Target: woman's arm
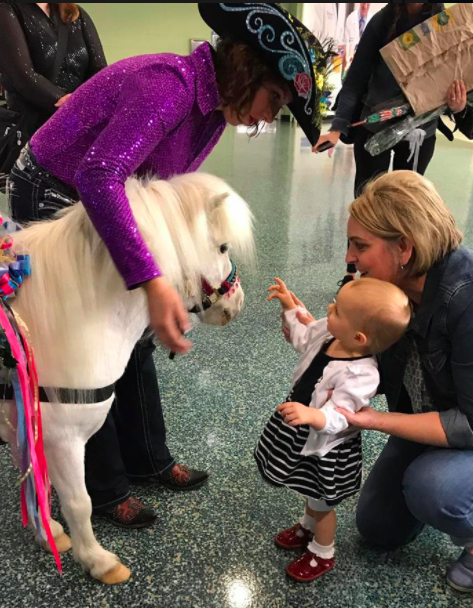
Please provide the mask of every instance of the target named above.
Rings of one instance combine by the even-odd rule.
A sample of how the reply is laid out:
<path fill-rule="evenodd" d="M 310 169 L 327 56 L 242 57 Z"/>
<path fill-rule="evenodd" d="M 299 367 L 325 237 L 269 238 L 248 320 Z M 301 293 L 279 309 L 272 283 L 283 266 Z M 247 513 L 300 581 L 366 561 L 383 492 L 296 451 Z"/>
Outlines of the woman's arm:
<path fill-rule="evenodd" d="M 473 140 L 473 106 L 467 105 L 464 110 L 465 111 L 452 115 L 455 122 L 457 129 L 470 140 Z"/>
<path fill-rule="evenodd" d="M 107 247 L 116 266 L 129 288 L 144 286 L 147 295 L 150 324 L 161 341 L 173 352 L 184 353 L 190 348 L 190 344 L 182 335 L 188 328 L 188 315 L 178 294 L 161 275 L 158 265 L 143 239 L 135 220 L 125 190 L 125 182 L 141 165 L 172 130 L 187 118 L 193 107 L 195 96 L 195 81 L 173 65 L 155 64 L 146 66 L 129 77 L 122 86 L 119 99 L 109 123 L 85 154 L 75 176 L 75 183 L 85 207 L 94 225 Z M 82 111 L 84 102 L 79 90 L 68 103 L 71 113 Z"/>
<path fill-rule="evenodd" d="M 415 442 L 430 445 L 441 447 L 450 447 L 448 440 L 440 419 L 440 414 L 437 412 L 433 412 L 418 414 L 408 414 L 389 412 L 381 412 L 372 408 L 366 407 L 356 413 L 349 412 L 340 408 L 336 410 L 345 417 L 349 424 L 357 428 L 368 430 L 374 430 Z"/>
<path fill-rule="evenodd" d="M 80 8 L 82 23 L 82 31 L 85 43 L 87 47 L 89 56 L 89 63 L 86 78 L 89 78 L 105 67 L 107 67 L 107 63 L 101 41 L 95 26 L 91 18 L 83 8 Z"/>
<path fill-rule="evenodd" d="M 381 11 L 370 20 L 362 36 L 338 98 L 338 106 L 331 126 L 330 131 L 338 131 L 348 136 L 349 125 L 357 118 L 354 113 L 368 89 L 369 81 L 377 63 L 381 58 L 379 52 L 386 42 L 387 29 L 386 24 L 386 13 Z"/>
<path fill-rule="evenodd" d="M 447 329 L 451 342 L 451 356 L 450 363 L 458 407 L 440 412 L 440 420 L 447 437 L 449 445 L 454 448 L 465 449 L 473 449 L 473 299 L 472 286 L 468 281 L 457 290 L 450 305 L 447 320 Z M 453 323 L 449 319 L 455 320 Z"/>
<path fill-rule="evenodd" d="M 23 30 L 13 7 L 6 3 L 0 3 L 0 71 L 8 82 L 12 83 L 16 92 L 28 102 L 43 109 L 52 114 L 54 110 L 56 102 L 65 95 L 64 91 L 56 86 L 43 76 L 35 71 Z"/>
<path fill-rule="evenodd" d="M 367 407 L 356 414 L 351 414 L 341 411 L 346 417 L 349 423 L 359 428 L 374 430 L 424 444 L 461 449 L 473 449 L 473 296 L 471 284 L 467 282 L 456 291 L 449 307 L 448 318 L 455 321 L 447 321 L 447 330 L 450 337 L 451 353 L 450 360 L 445 364 L 450 365 L 454 383 L 457 407 L 442 411 L 417 414 L 409 414 L 380 412 Z"/>
<path fill-rule="evenodd" d="M 84 157 L 75 175 L 75 184 L 81 196 L 81 200 L 98 232 L 108 248 L 114 262 L 129 288 L 135 287 L 161 274 L 138 229 L 125 190 L 125 182 L 140 166 L 167 135 L 171 131 L 187 117 L 193 106 L 194 100 L 193 82 L 189 81 L 173 66 L 161 64 L 146 67 L 131 75 L 122 86 L 120 97 L 111 119 Z M 84 102 L 78 92 L 67 102 L 73 113 L 76 104 Z"/>
<path fill-rule="evenodd" d="M 312 151 L 317 153 L 320 146 L 327 142 L 337 145 L 341 134 L 348 135 L 351 123 L 360 117 L 355 115 L 362 100 L 368 89 L 370 79 L 377 62 L 381 60 L 379 51 L 385 43 L 388 28 L 386 23 L 388 13 L 383 9 L 370 20 L 360 40 L 359 44 L 337 100 L 337 110 L 328 134 L 321 136 Z M 333 154 L 333 149 L 329 151 L 329 156 Z"/>
<path fill-rule="evenodd" d="M 447 115 L 456 123 L 455 131 L 460 130 L 468 139 L 473 139 L 473 109 L 471 105 L 468 105 L 467 91 L 464 82 L 461 80 L 455 80 L 447 91 L 446 100 L 448 107 Z M 453 140 L 453 134 L 448 138 Z"/>

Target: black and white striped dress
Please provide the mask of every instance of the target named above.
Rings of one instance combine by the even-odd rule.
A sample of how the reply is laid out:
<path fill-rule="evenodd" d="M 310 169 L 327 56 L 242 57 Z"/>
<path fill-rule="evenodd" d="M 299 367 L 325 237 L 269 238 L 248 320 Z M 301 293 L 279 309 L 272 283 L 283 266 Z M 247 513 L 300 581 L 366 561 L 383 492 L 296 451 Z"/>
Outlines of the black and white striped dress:
<path fill-rule="evenodd" d="M 361 488 L 362 462 L 362 452 L 361 435 L 359 434 L 336 446 L 324 456 L 311 455 L 307 456 L 301 454 L 309 435 L 310 427 L 306 425 L 292 427 L 285 423 L 279 412 L 274 412 L 263 431 L 255 451 L 255 457 L 260 471 L 264 478 L 271 483 L 288 487 L 308 498 L 325 501 L 329 506 L 334 506 L 355 493 Z M 302 403 L 308 406 L 311 401 L 313 391 L 327 364 L 334 360 L 325 353 L 328 344 L 318 353 L 290 393 L 287 400 Z M 348 364 L 354 359 L 346 359 Z"/>

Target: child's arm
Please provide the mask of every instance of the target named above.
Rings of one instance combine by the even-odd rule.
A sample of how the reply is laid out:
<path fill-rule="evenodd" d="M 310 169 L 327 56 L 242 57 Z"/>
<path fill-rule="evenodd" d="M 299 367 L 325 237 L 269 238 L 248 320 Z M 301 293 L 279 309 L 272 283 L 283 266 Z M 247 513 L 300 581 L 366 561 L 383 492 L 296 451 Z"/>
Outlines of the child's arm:
<path fill-rule="evenodd" d="M 380 379 L 378 370 L 376 366 L 360 366 L 355 365 L 347 367 L 343 380 L 333 391 L 328 400 L 325 404 L 319 411 L 325 415 L 326 423 L 319 431 L 324 434 L 335 435 L 348 429 L 349 425 L 345 417 L 340 413 L 336 411 L 336 408 L 344 409 L 354 413 L 369 405 L 371 398 L 375 396 Z"/>
<path fill-rule="evenodd" d="M 303 305 L 293 293 L 289 291 L 283 281 L 279 278 L 275 278 L 276 284 L 272 286 L 267 290 L 271 292 L 267 299 L 269 301 L 273 299 L 278 299 L 281 303 L 283 310 L 282 316 L 283 320 L 283 327 L 286 331 L 283 330 L 286 340 L 290 342 L 294 349 L 301 353 L 304 353 L 311 341 L 316 324 L 317 330 L 326 331 L 326 319 L 317 322 L 308 312 L 307 317 L 303 322 L 299 321 L 298 316 L 301 312 L 306 312 Z"/>
<path fill-rule="evenodd" d="M 310 426 L 316 431 L 322 430 L 326 425 L 326 415 L 320 410 L 306 406 L 300 403 L 294 402 L 287 402 L 278 406 L 276 410 L 280 412 L 286 423 L 291 426 L 297 426 L 306 424 Z"/>
<path fill-rule="evenodd" d="M 283 311 L 286 312 L 298 308 L 294 301 L 291 292 L 287 288 L 284 282 L 280 278 L 275 277 L 276 284 L 269 287 L 267 291 L 271 292 L 267 299 L 269 301 L 270 301 L 276 298 L 280 301 Z"/>

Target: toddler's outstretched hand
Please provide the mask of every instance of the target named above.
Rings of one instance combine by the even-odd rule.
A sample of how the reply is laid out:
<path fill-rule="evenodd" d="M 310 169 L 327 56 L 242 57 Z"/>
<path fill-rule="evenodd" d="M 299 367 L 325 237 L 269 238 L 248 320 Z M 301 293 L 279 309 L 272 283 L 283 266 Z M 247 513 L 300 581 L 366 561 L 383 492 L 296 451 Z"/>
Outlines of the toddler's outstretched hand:
<path fill-rule="evenodd" d="M 296 304 L 293 299 L 293 297 L 282 280 L 276 277 L 274 280 L 276 281 L 276 284 L 269 287 L 268 291 L 271 292 L 267 299 L 269 301 L 275 298 L 277 298 L 280 302 L 284 311 L 288 311 L 297 308 Z"/>

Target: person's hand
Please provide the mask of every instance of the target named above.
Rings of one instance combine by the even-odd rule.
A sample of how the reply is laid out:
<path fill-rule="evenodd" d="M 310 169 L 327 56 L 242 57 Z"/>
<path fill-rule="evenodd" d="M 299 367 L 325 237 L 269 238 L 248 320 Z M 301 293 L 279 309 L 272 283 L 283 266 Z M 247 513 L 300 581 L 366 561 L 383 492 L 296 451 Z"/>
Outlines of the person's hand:
<path fill-rule="evenodd" d="M 318 153 L 318 149 L 323 143 L 328 142 L 332 143 L 334 146 L 328 152 L 329 157 L 331 158 L 333 154 L 335 147 L 338 143 L 340 138 L 341 132 L 339 131 L 332 131 L 327 134 L 320 137 L 316 145 L 312 149 L 313 153 Z"/>
<path fill-rule="evenodd" d="M 465 85 L 462 80 L 454 81 L 447 91 L 446 102 L 450 110 L 454 113 L 458 113 L 462 112 L 465 108 L 467 103 L 467 93 Z"/>
<path fill-rule="evenodd" d="M 296 317 L 299 322 L 306 326 L 316 320 L 306 309 L 303 303 L 296 297 L 294 293 L 290 291 L 290 294 L 296 307 L 305 310 L 297 310 Z M 282 332 L 284 337 L 287 342 L 290 342 L 290 331 L 285 322 L 284 311 L 281 315 L 282 328 Z"/>
<path fill-rule="evenodd" d="M 67 94 L 62 97 L 55 103 L 55 107 L 60 108 L 71 96 L 71 94 Z"/>
<path fill-rule="evenodd" d="M 276 283 L 275 285 L 271 285 L 268 289 L 269 295 L 266 301 L 270 301 L 276 298 L 280 301 L 283 311 L 288 311 L 296 308 L 296 304 L 294 302 L 291 294 L 282 280 L 276 277 L 274 279 Z"/>
<path fill-rule="evenodd" d="M 346 409 L 336 407 L 336 411 L 344 416 L 350 425 L 356 428 L 368 430 L 378 430 L 380 421 L 385 414 L 369 407 L 364 407 L 356 413 L 354 413 Z"/>
<path fill-rule="evenodd" d="M 309 407 L 297 402 L 285 402 L 277 407 L 276 409 L 281 415 L 286 423 L 291 426 L 296 426 L 306 424 L 311 424 L 313 410 Z"/>
<path fill-rule="evenodd" d="M 184 354 L 189 351 L 192 345 L 191 342 L 183 337 L 184 332 L 190 329 L 190 324 L 188 314 L 179 295 L 164 277 L 159 277 L 149 281 L 143 285 L 147 295 L 149 313 L 150 321 L 150 325 L 159 340 L 172 352 L 180 354 Z"/>

